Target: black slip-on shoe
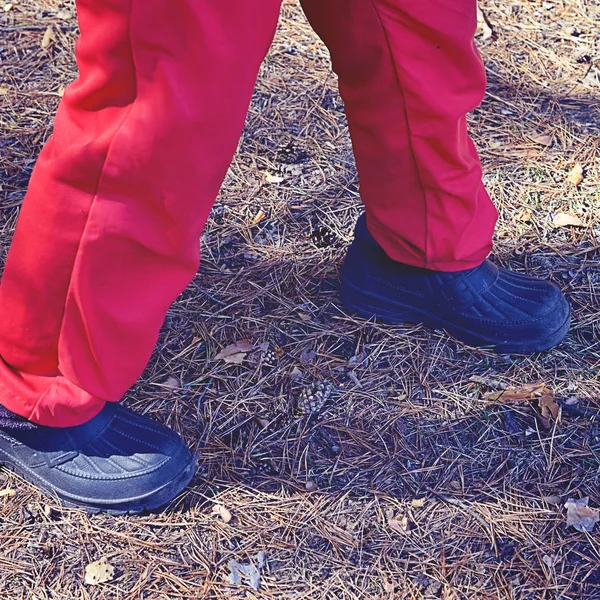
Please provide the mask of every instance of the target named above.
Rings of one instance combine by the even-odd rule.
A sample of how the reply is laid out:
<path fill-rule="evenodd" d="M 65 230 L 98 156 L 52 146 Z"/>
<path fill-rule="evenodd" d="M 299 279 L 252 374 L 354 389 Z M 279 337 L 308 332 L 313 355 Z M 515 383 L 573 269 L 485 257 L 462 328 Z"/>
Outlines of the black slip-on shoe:
<path fill-rule="evenodd" d="M 157 510 L 167 504 L 187 486 L 195 472 L 195 460 L 183 441 L 174 431 L 152 420 L 137 414 L 117 403 L 108 403 L 98 415 L 83 425 L 66 428 L 42 427 L 17 429 L 0 426 L 0 464 L 7 466 L 44 491 L 60 498 L 65 505 L 84 508 L 89 512 L 105 512 L 118 515 Z"/>
<path fill-rule="evenodd" d="M 375 318 L 388 323 L 410 322 L 423 324 L 434 329 L 443 329 L 459 340 L 470 345 L 491 348 L 500 353 L 528 353 L 546 350 L 558 344 L 569 330 L 571 313 L 569 304 L 558 287 L 552 283 L 502 269 L 487 260 L 476 268 L 452 273 L 436 271 L 405 265 L 390 259 L 367 230 L 365 214 L 358 219 L 353 241 L 341 269 L 341 300 L 346 308 L 366 318 Z"/>

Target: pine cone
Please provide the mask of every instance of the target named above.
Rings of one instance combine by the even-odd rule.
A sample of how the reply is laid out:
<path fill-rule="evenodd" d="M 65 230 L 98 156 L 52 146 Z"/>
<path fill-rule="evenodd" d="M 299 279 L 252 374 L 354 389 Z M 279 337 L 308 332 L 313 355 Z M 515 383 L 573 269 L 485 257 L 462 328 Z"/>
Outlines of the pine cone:
<path fill-rule="evenodd" d="M 331 396 L 334 387 L 327 381 L 319 381 L 303 388 L 299 395 L 297 405 L 298 413 L 302 416 L 311 416 L 319 413 Z"/>

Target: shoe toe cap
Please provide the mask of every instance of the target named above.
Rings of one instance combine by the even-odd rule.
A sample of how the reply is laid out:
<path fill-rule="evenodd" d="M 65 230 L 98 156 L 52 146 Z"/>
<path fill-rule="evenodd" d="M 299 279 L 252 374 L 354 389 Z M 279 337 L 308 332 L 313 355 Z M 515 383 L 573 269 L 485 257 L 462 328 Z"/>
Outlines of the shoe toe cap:
<path fill-rule="evenodd" d="M 167 502 L 184 488 L 194 471 L 194 458 L 184 442 L 175 432 L 157 422 L 132 412 L 120 405 L 111 408 L 115 413 L 109 425 L 100 434 L 80 449 L 77 456 L 54 469 L 53 480 L 54 486 L 62 491 L 62 496 L 71 502 L 106 507 L 121 507 L 125 510 L 132 506 L 141 509 L 150 508 Z"/>
<path fill-rule="evenodd" d="M 491 307 L 490 312 L 496 311 L 497 315 L 488 315 L 490 328 L 502 329 L 506 340 L 515 342 L 515 346 L 521 348 L 520 352 L 528 352 L 545 350 L 559 343 L 567 333 L 570 323 L 571 308 L 566 298 L 558 286 L 551 282 L 513 273 L 508 271 L 502 271 L 496 286 L 487 297 L 487 305 Z"/>

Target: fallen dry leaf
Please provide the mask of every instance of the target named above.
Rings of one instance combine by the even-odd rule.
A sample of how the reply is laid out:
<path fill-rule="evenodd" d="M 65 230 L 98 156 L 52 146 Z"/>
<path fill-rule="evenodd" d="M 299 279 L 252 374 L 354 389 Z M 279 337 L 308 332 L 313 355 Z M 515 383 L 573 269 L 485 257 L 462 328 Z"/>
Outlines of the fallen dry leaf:
<path fill-rule="evenodd" d="M 242 341 L 229 345 L 216 355 L 215 360 L 222 360 L 230 364 L 241 364 L 248 353 L 255 349 L 252 344 Z"/>
<path fill-rule="evenodd" d="M 581 164 L 576 164 L 570 172 L 567 177 L 568 181 L 575 186 L 577 186 L 581 184 L 584 178 L 583 172 L 583 168 Z"/>
<path fill-rule="evenodd" d="M 251 223 L 253 226 L 256 225 L 263 220 L 266 215 L 264 211 L 261 209 L 259 209 L 252 221 Z"/>
<path fill-rule="evenodd" d="M 280 183 L 284 181 L 284 178 L 280 176 L 274 175 L 268 171 L 266 172 L 265 173 L 265 181 L 268 183 L 274 183 L 272 184 Z"/>
<path fill-rule="evenodd" d="M 68 20 L 73 18 L 73 13 L 69 10 L 59 10 L 56 14 L 56 18 L 63 20 Z"/>
<path fill-rule="evenodd" d="M 265 552 L 261 551 L 254 557 L 254 561 L 257 564 L 246 564 L 233 560 L 229 561 L 228 566 L 230 570 L 229 579 L 230 584 L 239 585 L 244 582 L 257 591 L 260 587 L 260 571 L 266 564 L 266 557 Z"/>
<path fill-rule="evenodd" d="M 542 496 L 541 499 L 551 505 L 559 505 L 563 502 L 560 496 L 549 495 L 551 496 Z"/>
<path fill-rule="evenodd" d="M 594 526 L 600 519 L 600 510 L 588 507 L 589 497 L 585 497 L 580 499 L 569 498 L 564 506 L 567 510 L 567 526 L 573 526 L 577 531 L 584 532 L 592 532 Z"/>
<path fill-rule="evenodd" d="M 46 30 L 42 39 L 41 43 L 41 47 L 44 49 L 48 48 L 53 41 L 55 41 L 56 38 L 53 27 L 49 25 Z"/>
<path fill-rule="evenodd" d="M 578 216 L 566 213 L 557 213 L 554 217 L 552 223 L 555 228 L 571 226 L 584 226 L 583 222 Z"/>
<path fill-rule="evenodd" d="M 542 135 L 538 135 L 528 136 L 531 141 L 537 144 L 545 146 L 551 146 L 553 141 L 553 137 L 551 135 L 543 134 Z"/>
<path fill-rule="evenodd" d="M 6 489 L 0 490 L 0 497 L 13 497 L 16 495 L 16 491 L 14 489 L 10 488 L 4 488 Z"/>
<path fill-rule="evenodd" d="M 220 504 L 214 504 L 211 515 L 212 514 L 220 517 L 225 524 L 229 523 L 232 519 L 232 515 L 230 511 L 224 506 Z"/>
<path fill-rule="evenodd" d="M 423 498 L 419 498 L 421 499 L 413 499 L 411 502 L 411 507 L 414 508 L 422 508 L 425 504 L 427 499 Z"/>
<path fill-rule="evenodd" d="M 542 557 L 542 561 L 550 568 L 552 568 L 557 565 L 560 560 L 560 556 L 557 554 L 554 554 L 550 555 L 543 555 Z"/>
<path fill-rule="evenodd" d="M 478 5 L 477 10 L 477 17 L 478 33 L 481 32 L 482 40 L 487 40 L 493 37 L 494 33 L 488 22 L 486 17 L 484 13 Z"/>
<path fill-rule="evenodd" d="M 533 215 L 532 211 L 528 208 L 522 208 L 516 215 L 516 220 L 523 222 L 531 222 L 532 220 Z"/>
<path fill-rule="evenodd" d="M 396 517 L 389 519 L 387 524 L 390 529 L 396 532 L 401 533 L 409 533 L 409 524 L 407 515 L 403 517 L 397 516 Z"/>
<path fill-rule="evenodd" d="M 501 400 L 505 402 L 516 402 L 524 400 L 529 400 L 533 398 L 535 394 L 542 393 L 546 388 L 545 384 L 541 383 L 536 383 L 532 384 L 524 384 L 518 387 L 519 388 L 510 386 L 503 390 L 484 393 L 484 400 Z"/>
<path fill-rule="evenodd" d="M 89 585 L 96 585 L 107 582 L 112 580 L 114 576 L 114 567 L 108 563 L 108 562 L 105 556 L 97 561 L 88 564 L 85 569 L 85 583 Z"/>
<path fill-rule="evenodd" d="M 557 422 L 560 422 L 561 413 L 561 409 L 555 400 L 553 393 L 543 393 L 538 399 L 538 403 L 542 417 L 547 418 L 551 418 Z"/>
<path fill-rule="evenodd" d="M 499 401 L 506 403 L 517 403 L 535 400 L 537 403 L 542 417 L 546 419 L 552 418 L 558 423 L 560 423 L 561 415 L 561 408 L 555 400 L 554 392 L 543 383 L 534 383 L 532 384 L 524 384 L 518 387 L 514 387 L 510 386 L 502 390 L 492 392 L 488 392 L 482 397 L 486 400 Z"/>
<path fill-rule="evenodd" d="M 162 385 L 167 388 L 174 389 L 178 389 L 181 387 L 181 383 L 179 379 L 173 376 L 170 376 Z"/>

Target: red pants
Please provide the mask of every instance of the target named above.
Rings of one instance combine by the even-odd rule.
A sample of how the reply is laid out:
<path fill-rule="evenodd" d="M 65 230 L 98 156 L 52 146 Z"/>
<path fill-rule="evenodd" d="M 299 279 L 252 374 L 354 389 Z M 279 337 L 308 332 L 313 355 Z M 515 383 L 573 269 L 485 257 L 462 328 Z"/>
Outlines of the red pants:
<path fill-rule="evenodd" d="M 81 35 L 77 48 L 80 78 L 67 89 L 56 117 L 54 134 L 37 161 L 10 250 L 0 288 L 0 400 L 7 408 L 38 423 L 57 426 L 81 424 L 99 412 L 106 401 L 117 401 L 136 380 L 149 360 L 167 309 L 196 273 L 199 261 L 199 237 L 234 152 L 242 128 L 258 70 L 274 34 L 281 0 L 177 0 L 78 0 Z M 476 24 L 476 0 L 303 0 L 305 12 L 329 48 L 345 102 L 370 230 L 393 259 L 436 270 L 461 270 L 478 265 L 490 251 L 496 212 L 482 185 L 480 163 L 466 129 L 465 114 L 479 104 L 485 91 L 484 71 L 473 41 Z"/>

